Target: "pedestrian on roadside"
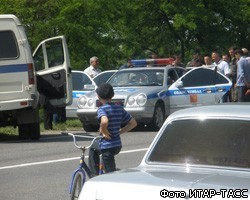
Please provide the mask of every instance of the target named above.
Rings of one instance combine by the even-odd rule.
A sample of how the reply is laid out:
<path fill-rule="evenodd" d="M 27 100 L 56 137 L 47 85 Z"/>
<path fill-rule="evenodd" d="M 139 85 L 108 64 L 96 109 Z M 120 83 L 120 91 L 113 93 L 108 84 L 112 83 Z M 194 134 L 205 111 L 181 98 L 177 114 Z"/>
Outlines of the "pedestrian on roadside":
<path fill-rule="evenodd" d="M 102 71 L 99 69 L 99 61 L 98 57 L 94 56 L 92 58 L 91 56 L 89 63 L 90 61 L 90 66 L 83 71 L 88 74 L 91 78 L 93 78 Z"/>
<path fill-rule="evenodd" d="M 234 53 L 237 60 L 237 77 L 236 84 L 237 88 L 238 102 L 250 102 L 250 92 L 247 90 L 250 89 L 250 66 L 247 60 L 244 55 L 243 51 L 241 49 L 237 49 Z"/>
<path fill-rule="evenodd" d="M 197 65 L 200 65 L 201 67 L 202 63 L 203 63 L 202 58 L 200 51 L 200 49 L 199 51 L 198 49 L 194 51 L 192 55 L 192 60 L 191 60 L 187 63 L 186 67 L 197 67 Z M 201 62 L 201 65 L 200 64 Z"/>
<path fill-rule="evenodd" d="M 172 65 L 175 66 L 181 67 L 185 68 L 185 66 L 182 62 L 182 60 L 181 55 L 175 55 L 173 56 L 174 60 L 174 61 Z"/>
<path fill-rule="evenodd" d="M 228 63 L 222 60 L 220 53 L 216 51 L 213 51 L 212 54 L 212 60 L 215 62 L 213 63 L 216 67 L 217 66 L 218 71 L 226 76 L 228 76 L 229 78 L 230 72 L 230 68 Z"/>
<path fill-rule="evenodd" d="M 214 64 L 218 71 L 228 77 L 230 77 L 230 68 L 228 63 L 222 60 L 220 53 L 216 51 L 213 51 L 212 54 L 212 60 L 214 61 L 213 65 Z M 230 96 L 230 91 L 228 91 L 223 97 L 221 101 L 223 102 L 227 102 L 231 99 L 229 98 Z"/>
<path fill-rule="evenodd" d="M 226 53 L 222 55 L 222 60 L 228 63 L 228 64 L 230 68 L 230 74 L 228 76 L 233 83 L 232 74 L 232 72 L 230 64 L 230 55 Z M 230 102 L 234 101 L 232 99 L 232 94 L 230 93 L 235 91 L 233 91 L 234 87 L 232 84 L 232 88 L 231 86 L 229 93 L 228 91 L 228 101 Z"/>
<path fill-rule="evenodd" d="M 230 61 L 229 63 L 231 76 L 230 77 L 232 82 L 231 93 L 231 98 L 232 102 L 236 102 L 238 101 L 236 85 L 237 74 L 237 70 L 236 59 L 234 53 L 234 51 L 238 48 L 231 46 L 228 50 L 228 52 L 230 56 Z"/>
<path fill-rule="evenodd" d="M 203 66 L 209 67 L 214 66 L 213 63 L 212 59 L 210 55 L 207 54 L 203 57 L 204 61 L 204 65 Z"/>
<path fill-rule="evenodd" d="M 133 68 L 134 67 L 132 63 L 130 57 L 127 61 L 127 63 L 123 65 L 118 69 L 121 70 L 119 69 Z"/>
<path fill-rule="evenodd" d="M 247 48 L 242 48 L 243 53 L 249 63 L 250 63 L 250 56 L 249 52 Z"/>

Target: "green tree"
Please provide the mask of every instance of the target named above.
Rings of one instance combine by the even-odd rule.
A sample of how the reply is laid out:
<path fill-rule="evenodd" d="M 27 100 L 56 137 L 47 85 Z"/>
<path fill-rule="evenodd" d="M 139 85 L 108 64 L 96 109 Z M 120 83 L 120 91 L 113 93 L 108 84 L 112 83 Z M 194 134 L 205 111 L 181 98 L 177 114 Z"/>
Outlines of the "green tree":
<path fill-rule="evenodd" d="M 1 0 L 0 13 L 5 14 L 11 13 L 17 15 L 25 26 L 30 41 L 33 48 L 42 40 L 46 38 L 62 34 L 66 36 L 69 48 L 71 62 L 73 69 L 77 69 L 84 70 L 89 64 L 89 58 L 93 56 L 99 56 L 102 70 L 117 68 L 120 65 L 125 62 L 128 57 L 135 58 L 144 58 L 148 56 L 148 52 L 152 51 L 157 52 L 160 57 L 169 57 L 177 52 L 182 54 L 186 61 L 190 57 L 192 50 L 198 48 L 204 53 L 211 53 L 212 50 L 226 51 L 229 46 L 234 45 L 240 47 L 250 48 L 250 44 L 249 40 L 250 32 L 249 26 L 250 22 L 250 0 L 191 0 L 187 1 L 175 0 L 135 0 L 137 1 L 125 0 L 119 1 L 113 0 L 10 0 Z"/>

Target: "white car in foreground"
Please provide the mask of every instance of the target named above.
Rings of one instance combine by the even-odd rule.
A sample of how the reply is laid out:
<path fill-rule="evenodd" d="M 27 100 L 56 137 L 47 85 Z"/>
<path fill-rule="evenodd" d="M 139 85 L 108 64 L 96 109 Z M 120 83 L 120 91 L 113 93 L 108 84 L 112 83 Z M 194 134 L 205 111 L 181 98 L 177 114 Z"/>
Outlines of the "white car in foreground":
<path fill-rule="evenodd" d="M 80 194 L 79 200 L 143 200 L 182 199 L 198 199 L 202 198 L 211 199 L 217 199 L 250 198 L 250 114 L 250 104 L 246 105 L 232 104 L 220 104 L 216 105 L 195 107 L 178 111 L 172 114 L 168 117 L 149 148 L 140 165 L 135 168 L 123 170 L 108 174 L 98 176 L 87 181 L 84 185 Z"/>

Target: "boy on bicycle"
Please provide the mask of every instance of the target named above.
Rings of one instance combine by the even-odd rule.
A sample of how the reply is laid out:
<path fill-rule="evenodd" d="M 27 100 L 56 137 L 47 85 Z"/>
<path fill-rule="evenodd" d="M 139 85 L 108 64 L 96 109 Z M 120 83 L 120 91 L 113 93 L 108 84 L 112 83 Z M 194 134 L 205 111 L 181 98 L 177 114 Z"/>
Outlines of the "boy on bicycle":
<path fill-rule="evenodd" d="M 97 112 L 97 116 L 100 126 L 99 132 L 105 137 L 99 141 L 99 145 L 100 151 L 102 154 L 103 162 L 106 173 L 112 172 L 116 170 L 115 157 L 120 151 L 122 147 L 122 143 L 121 141 L 120 134 L 128 132 L 137 126 L 137 122 L 121 105 L 117 105 L 111 102 L 114 95 L 114 91 L 112 86 L 107 83 L 103 83 L 95 90 L 102 105 L 100 106 Z M 89 151 L 89 167 L 94 174 L 98 175 L 99 158 L 99 154 L 98 150 L 93 147 Z M 126 125 L 121 128 L 125 123 Z"/>

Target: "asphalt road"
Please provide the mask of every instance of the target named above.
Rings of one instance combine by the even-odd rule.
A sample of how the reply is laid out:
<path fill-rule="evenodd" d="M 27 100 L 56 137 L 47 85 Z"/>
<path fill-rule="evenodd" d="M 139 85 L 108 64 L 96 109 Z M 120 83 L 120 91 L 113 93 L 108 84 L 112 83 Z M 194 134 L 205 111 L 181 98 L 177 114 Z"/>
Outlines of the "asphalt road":
<path fill-rule="evenodd" d="M 69 195 L 68 193 L 72 172 L 78 167 L 79 163 L 80 151 L 74 147 L 71 136 L 62 135 L 58 132 L 43 134 L 39 141 L 20 141 L 0 142 L 0 199 L 11 200 L 45 200 L 56 199 L 60 200 L 69 199 Z M 147 132 L 130 132 L 122 135 L 123 147 L 122 152 L 116 157 L 117 167 L 123 169 L 137 166 L 140 162 L 149 146 L 156 134 L 156 132 Z M 89 141 L 81 141 L 82 145 L 89 144 Z M 87 134 L 83 131 L 78 133 L 83 134 Z"/>

